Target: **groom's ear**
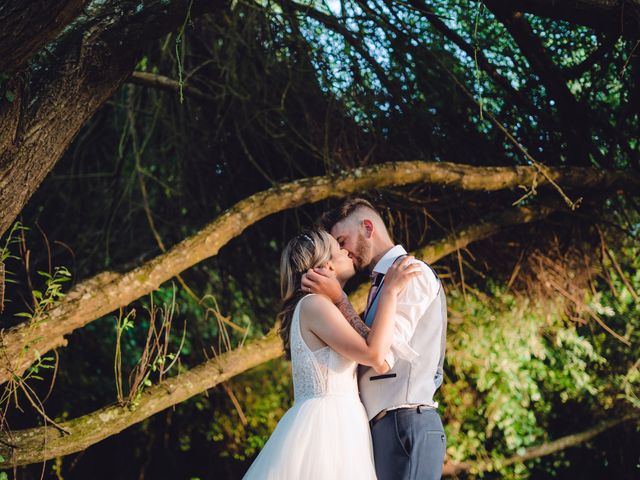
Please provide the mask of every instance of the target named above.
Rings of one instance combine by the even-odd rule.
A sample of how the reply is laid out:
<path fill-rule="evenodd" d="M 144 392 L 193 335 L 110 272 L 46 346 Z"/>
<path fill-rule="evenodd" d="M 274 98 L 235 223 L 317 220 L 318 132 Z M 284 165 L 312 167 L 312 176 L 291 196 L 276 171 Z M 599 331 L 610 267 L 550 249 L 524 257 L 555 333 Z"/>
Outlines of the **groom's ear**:
<path fill-rule="evenodd" d="M 367 238 L 371 238 L 372 235 L 374 230 L 374 226 L 373 222 L 369 219 L 364 219 L 362 220 L 362 224 Z"/>

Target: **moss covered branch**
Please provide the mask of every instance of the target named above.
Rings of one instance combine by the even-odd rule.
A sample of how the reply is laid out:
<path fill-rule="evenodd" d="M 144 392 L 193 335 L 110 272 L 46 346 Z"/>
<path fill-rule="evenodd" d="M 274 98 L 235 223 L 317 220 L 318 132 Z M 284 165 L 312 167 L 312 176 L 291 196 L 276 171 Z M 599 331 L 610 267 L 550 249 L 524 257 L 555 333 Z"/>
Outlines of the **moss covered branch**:
<path fill-rule="evenodd" d="M 57 428 L 52 425 L 17 431 L 0 437 L 0 453 L 10 465 L 23 465 L 40 462 L 83 450 L 169 407 L 184 401 L 260 364 L 278 357 L 282 354 L 282 343 L 274 331 L 266 337 L 212 359 L 188 371 L 163 381 L 143 391 L 139 400 L 135 407 L 112 405 L 74 419 L 59 423 Z"/>
<path fill-rule="evenodd" d="M 476 223 L 463 226 L 458 230 L 411 253 L 411 254 L 429 264 L 433 264 L 442 258 L 476 241 L 485 239 L 510 226 L 528 223 L 544 218 L 554 210 L 549 207 L 522 207 L 505 211 Z M 366 301 L 370 285 L 366 283 L 360 286 L 350 295 L 350 300 L 356 311 L 363 311 L 366 305 Z"/>
<path fill-rule="evenodd" d="M 585 431 L 565 436 L 554 441 L 537 446 L 526 450 L 523 454 L 514 456 L 500 461 L 486 462 L 477 462 L 445 463 L 442 475 L 445 477 L 455 476 L 468 473 L 475 475 L 486 472 L 495 471 L 515 464 L 550 455 L 581 444 L 590 440 L 600 434 L 621 424 L 632 421 L 637 422 L 640 418 L 640 414 L 635 414 L 616 419 L 603 422 Z"/>
<path fill-rule="evenodd" d="M 0 454 L 19 465 L 42 461 L 46 459 L 69 454 L 88 447 L 164 409 L 183 401 L 251 368 L 281 355 L 282 351 L 280 339 L 273 332 L 264 338 L 246 346 L 220 356 L 176 377 L 164 381 L 143 393 L 142 399 L 135 410 L 114 406 L 110 406 L 59 425 L 70 434 L 62 435 L 59 428 L 51 427 L 42 427 L 14 432 L 11 437 L 0 438 L 0 445 L 5 443 L 14 447 L 0 447 Z M 433 263 L 462 247 L 496 233 L 506 226 L 533 221 L 546 215 L 552 210 L 544 209 L 519 208 L 499 215 L 489 220 L 462 228 L 459 232 L 432 243 L 414 252 L 416 256 L 428 262 Z M 359 308 L 363 307 L 362 291 L 365 296 L 368 285 L 364 284 L 351 297 L 351 301 Z"/>
<path fill-rule="evenodd" d="M 163 283 L 203 260 L 216 255 L 221 248 L 251 225 L 272 214 L 332 197 L 341 197 L 373 189 L 422 183 L 476 191 L 494 191 L 535 184 L 539 189 L 550 180 L 564 187 L 597 188 L 637 188 L 640 184 L 640 178 L 624 172 L 610 172 L 589 168 L 570 167 L 548 168 L 547 174 L 542 178 L 533 167 L 482 167 L 442 162 L 407 161 L 388 163 L 350 170 L 339 174 L 307 178 L 274 187 L 246 198 L 227 210 L 197 233 L 179 243 L 165 253 L 126 273 L 104 272 L 75 286 L 60 304 L 47 313 L 47 318 L 20 325 L 1 334 L 2 358 L 12 359 L 0 366 L 0 382 L 5 382 L 12 375 L 19 375 L 42 354 L 65 343 L 64 336 L 94 320 L 122 307 L 155 290 Z"/>

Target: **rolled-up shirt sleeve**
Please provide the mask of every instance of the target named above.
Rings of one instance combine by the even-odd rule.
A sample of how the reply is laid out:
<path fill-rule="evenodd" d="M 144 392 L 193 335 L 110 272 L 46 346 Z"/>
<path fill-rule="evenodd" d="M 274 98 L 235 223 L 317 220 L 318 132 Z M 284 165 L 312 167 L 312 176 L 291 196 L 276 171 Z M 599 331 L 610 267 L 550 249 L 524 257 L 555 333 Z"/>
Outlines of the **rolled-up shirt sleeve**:
<path fill-rule="evenodd" d="M 405 289 L 399 294 L 396 309 L 394 335 L 390 350 L 385 359 L 392 369 L 398 357 L 411 362 L 420 355 L 409 344 L 418 323 L 436 297 L 439 286 L 439 282 L 434 273 L 426 264 L 418 261 L 422 268 L 422 274 L 411 280 Z"/>

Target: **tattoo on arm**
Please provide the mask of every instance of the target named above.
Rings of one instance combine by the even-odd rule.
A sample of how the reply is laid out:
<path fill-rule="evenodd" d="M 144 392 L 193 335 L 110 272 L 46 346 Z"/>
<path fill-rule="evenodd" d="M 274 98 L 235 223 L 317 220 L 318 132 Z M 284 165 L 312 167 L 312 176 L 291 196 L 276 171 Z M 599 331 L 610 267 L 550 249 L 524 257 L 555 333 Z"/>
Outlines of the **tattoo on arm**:
<path fill-rule="evenodd" d="M 364 338 L 367 339 L 370 329 L 363 321 L 353 307 L 349 301 L 347 295 L 343 293 L 342 300 L 336 305 L 340 311 L 347 320 L 354 330 Z"/>

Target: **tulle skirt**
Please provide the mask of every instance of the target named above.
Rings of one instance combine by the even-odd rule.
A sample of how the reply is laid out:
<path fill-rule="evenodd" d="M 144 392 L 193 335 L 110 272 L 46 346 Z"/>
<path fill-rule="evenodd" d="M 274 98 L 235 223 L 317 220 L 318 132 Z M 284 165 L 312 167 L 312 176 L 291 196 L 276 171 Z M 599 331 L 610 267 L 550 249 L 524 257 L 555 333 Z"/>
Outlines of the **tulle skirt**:
<path fill-rule="evenodd" d="M 245 475 L 243 480 L 376 480 L 370 431 L 364 407 L 356 395 L 328 395 L 306 399 L 293 405 L 281 419 L 272 435 Z"/>

